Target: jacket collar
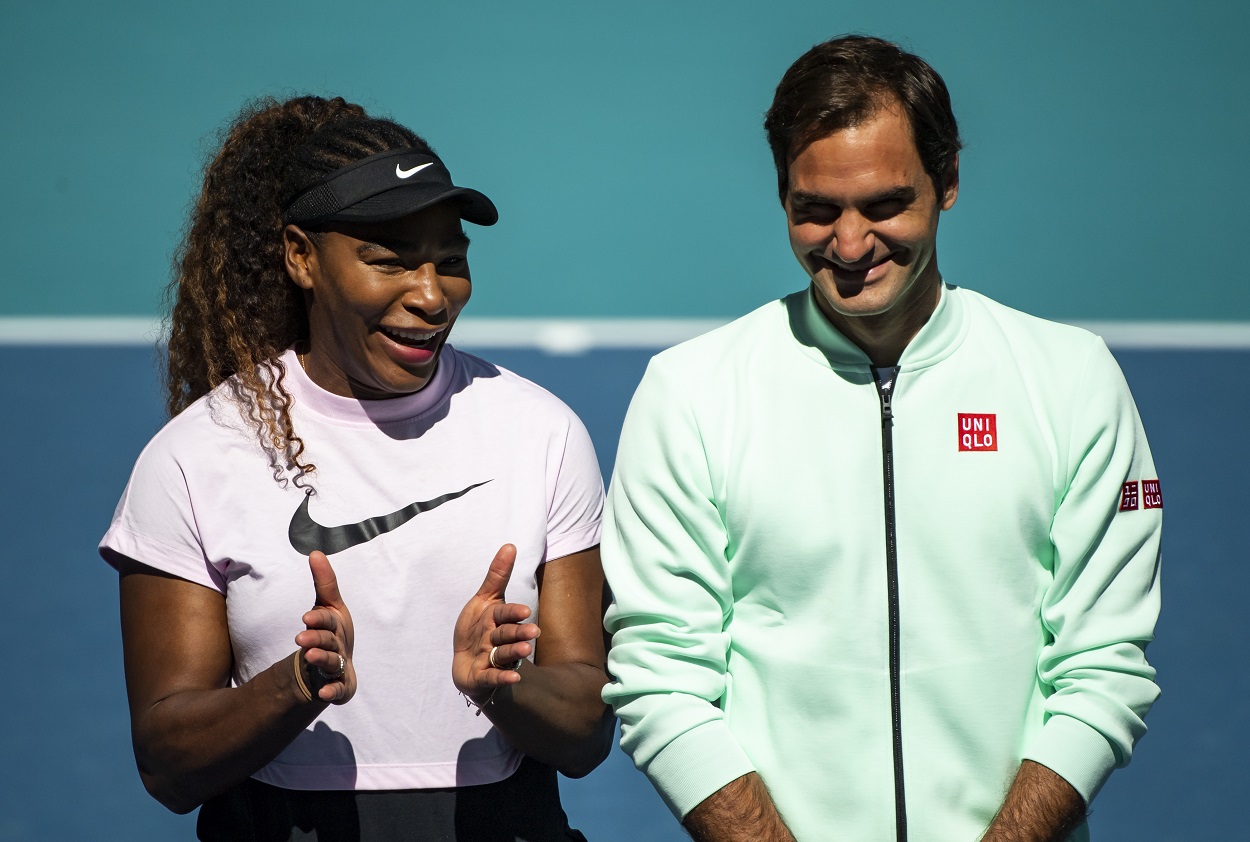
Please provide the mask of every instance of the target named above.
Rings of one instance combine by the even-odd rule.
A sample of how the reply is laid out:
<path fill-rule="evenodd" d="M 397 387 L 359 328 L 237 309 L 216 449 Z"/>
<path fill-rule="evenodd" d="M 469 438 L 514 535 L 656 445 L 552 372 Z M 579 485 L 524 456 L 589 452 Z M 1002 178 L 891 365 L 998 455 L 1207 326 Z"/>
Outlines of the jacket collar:
<path fill-rule="evenodd" d="M 783 299 L 791 331 L 802 353 L 821 364 L 836 370 L 861 372 L 872 365 L 865 353 L 832 325 L 820 310 L 816 302 L 814 289 L 810 284 L 807 289 L 791 294 Z M 946 358 L 958 348 L 966 335 L 968 327 L 967 305 L 956 286 L 943 283 L 937 307 L 928 320 L 904 350 L 899 362 L 902 371 L 918 370 L 935 364 Z"/>

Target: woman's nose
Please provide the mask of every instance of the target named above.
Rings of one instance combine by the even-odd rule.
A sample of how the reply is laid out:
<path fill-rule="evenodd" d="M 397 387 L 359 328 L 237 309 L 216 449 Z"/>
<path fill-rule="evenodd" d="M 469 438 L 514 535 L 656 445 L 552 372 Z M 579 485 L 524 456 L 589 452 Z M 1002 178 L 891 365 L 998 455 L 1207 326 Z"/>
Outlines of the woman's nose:
<path fill-rule="evenodd" d="M 419 311 L 426 314 L 437 314 L 446 309 L 446 298 L 442 284 L 442 280 L 436 271 L 433 263 L 425 263 L 413 270 L 409 275 L 408 285 L 403 295 L 402 302 L 405 308 Z"/>

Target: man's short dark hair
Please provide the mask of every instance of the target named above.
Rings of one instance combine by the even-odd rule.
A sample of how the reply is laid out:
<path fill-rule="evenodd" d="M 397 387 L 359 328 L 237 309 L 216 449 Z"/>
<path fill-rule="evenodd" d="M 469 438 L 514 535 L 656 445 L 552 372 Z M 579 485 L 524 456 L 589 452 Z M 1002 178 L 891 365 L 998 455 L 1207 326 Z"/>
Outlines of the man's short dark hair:
<path fill-rule="evenodd" d="M 919 155 L 940 199 L 944 191 L 946 175 L 962 145 L 945 83 L 927 62 L 888 41 L 873 37 L 848 34 L 814 46 L 788 69 L 779 84 L 764 124 L 775 161 L 780 199 L 784 203 L 788 189 L 788 166 L 810 143 L 859 124 L 897 103 L 907 115 Z"/>

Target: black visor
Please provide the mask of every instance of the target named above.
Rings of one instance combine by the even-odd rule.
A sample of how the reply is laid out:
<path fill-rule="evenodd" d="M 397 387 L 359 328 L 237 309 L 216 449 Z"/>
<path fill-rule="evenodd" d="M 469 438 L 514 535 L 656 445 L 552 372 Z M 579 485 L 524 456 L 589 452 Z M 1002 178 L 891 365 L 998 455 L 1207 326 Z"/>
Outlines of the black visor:
<path fill-rule="evenodd" d="M 400 218 L 447 199 L 457 199 L 463 220 L 486 226 L 493 225 L 498 219 L 497 209 L 490 199 L 476 190 L 454 186 L 448 171 L 439 158 L 427 152 L 408 149 L 376 154 L 352 163 L 334 172 L 296 198 L 284 212 L 284 223 L 303 224 L 343 222 L 380 222 Z"/>

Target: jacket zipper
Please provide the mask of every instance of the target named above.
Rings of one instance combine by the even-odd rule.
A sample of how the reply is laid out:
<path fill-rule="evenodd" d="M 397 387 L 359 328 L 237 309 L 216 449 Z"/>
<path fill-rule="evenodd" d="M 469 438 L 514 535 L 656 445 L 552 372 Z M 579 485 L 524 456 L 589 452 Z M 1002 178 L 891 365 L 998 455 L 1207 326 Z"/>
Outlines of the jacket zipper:
<path fill-rule="evenodd" d="M 889 669 L 891 704 L 896 831 L 896 842 L 907 842 L 907 825 L 902 746 L 900 682 L 900 634 L 893 453 L 892 442 L 892 399 L 899 372 L 899 366 L 881 369 L 872 368 L 881 406 L 881 419 L 885 524 L 887 588 L 889 630 Z"/>

